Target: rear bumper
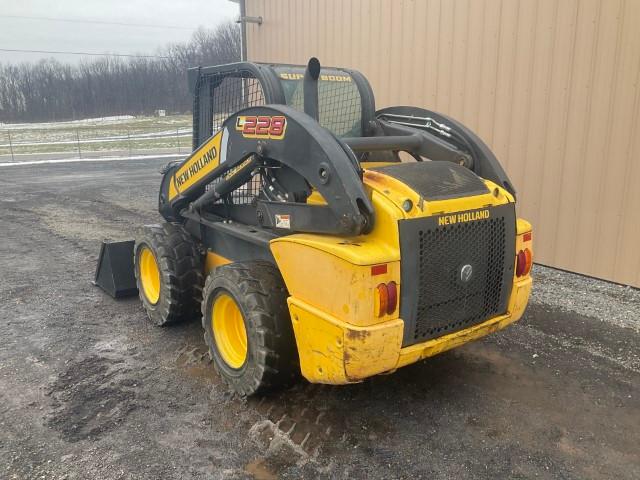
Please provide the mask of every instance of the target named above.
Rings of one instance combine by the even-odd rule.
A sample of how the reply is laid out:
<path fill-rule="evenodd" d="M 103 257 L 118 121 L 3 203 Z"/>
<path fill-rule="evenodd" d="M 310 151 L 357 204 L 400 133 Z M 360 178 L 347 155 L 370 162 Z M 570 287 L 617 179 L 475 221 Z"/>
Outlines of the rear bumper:
<path fill-rule="evenodd" d="M 527 305 L 532 285 L 532 278 L 528 277 L 514 283 L 508 305 L 507 313 L 460 331 L 402 348 L 404 321 L 397 319 L 367 327 L 358 327 L 341 321 L 293 297 L 289 298 L 288 302 L 297 343 L 302 373 L 306 379 L 313 383 L 342 384 L 357 382 L 370 376 L 391 371 L 464 344 L 499 330 L 520 319 Z"/>

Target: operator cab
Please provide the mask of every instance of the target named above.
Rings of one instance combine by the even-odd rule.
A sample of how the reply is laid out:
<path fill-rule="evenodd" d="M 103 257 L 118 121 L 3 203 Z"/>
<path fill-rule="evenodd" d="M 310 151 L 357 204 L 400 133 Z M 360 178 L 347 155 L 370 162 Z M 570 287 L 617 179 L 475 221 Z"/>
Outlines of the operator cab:
<path fill-rule="evenodd" d="M 323 68 L 317 81 L 319 114 L 319 123 L 340 138 L 359 137 L 363 135 L 363 119 L 362 96 L 350 72 L 333 68 Z M 279 77 L 284 92 L 285 104 L 304 112 L 304 87 L 303 83 L 305 68 L 288 66 L 271 66 Z M 369 86 L 363 84 L 363 88 Z"/>
<path fill-rule="evenodd" d="M 304 82 L 305 66 L 267 64 L 243 62 L 239 63 L 210 67 L 197 67 L 189 70 L 189 87 L 194 99 L 193 109 L 194 131 L 193 146 L 194 150 L 218 130 L 228 115 L 244 108 L 272 104 L 284 104 L 304 112 Z M 347 69 L 322 67 L 317 83 L 318 97 L 319 123 L 339 138 L 345 138 L 367 136 L 373 133 L 371 126 L 375 116 L 375 106 L 373 93 L 367 79 L 359 72 Z"/>

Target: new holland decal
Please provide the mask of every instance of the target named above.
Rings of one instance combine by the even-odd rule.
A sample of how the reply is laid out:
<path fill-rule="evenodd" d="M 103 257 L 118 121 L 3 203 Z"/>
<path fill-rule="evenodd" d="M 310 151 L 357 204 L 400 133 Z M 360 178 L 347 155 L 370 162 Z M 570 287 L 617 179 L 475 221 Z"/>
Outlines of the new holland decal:
<path fill-rule="evenodd" d="M 470 211 L 443 215 L 438 218 L 438 226 L 453 225 L 453 224 L 470 222 L 473 221 L 482 220 L 490 218 L 490 210 L 486 209 L 482 210 Z"/>
<path fill-rule="evenodd" d="M 235 127 L 238 132 L 239 130 L 244 138 L 251 138 L 281 140 L 285 135 L 287 124 L 286 116 L 278 115 L 280 116 L 238 116 Z"/>
<path fill-rule="evenodd" d="M 221 145 L 223 141 L 224 131 L 220 131 L 206 142 L 197 150 L 191 156 L 177 171 L 169 187 L 169 198 L 172 199 L 179 194 L 185 191 L 202 180 L 208 174 L 224 160 L 225 152 L 221 152 Z"/>
<path fill-rule="evenodd" d="M 190 163 L 186 169 L 176 176 L 176 184 L 180 187 L 188 180 L 193 177 L 197 176 L 197 174 L 213 160 L 218 156 L 216 145 L 213 145 L 200 156 L 194 158 L 194 161 Z"/>

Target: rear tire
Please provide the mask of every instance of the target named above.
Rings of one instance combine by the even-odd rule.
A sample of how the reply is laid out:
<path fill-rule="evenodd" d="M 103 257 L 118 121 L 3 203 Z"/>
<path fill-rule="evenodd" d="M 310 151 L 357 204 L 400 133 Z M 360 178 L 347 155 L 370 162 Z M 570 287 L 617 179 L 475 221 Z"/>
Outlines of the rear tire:
<path fill-rule="evenodd" d="M 203 292 L 202 313 L 204 337 L 217 370 L 228 385 L 242 396 L 248 396 L 290 384 L 297 378 L 299 370 L 297 353 L 294 335 L 286 301 L 288 294 L 279 271 L 270 262 L 255 261 L 229 264 L 218 268 L 210 273 L 206 280 Z M 236 309 L 240 312 L 240 325 L 234 323 L 238 317 Z M 235 302 L 235 307 L 229 307 L 229 297 Z"/>
<path fill-rule="evenodd" d="M 135 274 L 140 297 L 150 320 L 156 325 L 163 326 L 181 321 L 199 317 L 202 295 L 203 273 L 203 260 L 195 242 L 189 234 L 178 224 L 166 223 L 160 225 L 147 225 L 142 228 L 136 240 L 134 251 Z"/>

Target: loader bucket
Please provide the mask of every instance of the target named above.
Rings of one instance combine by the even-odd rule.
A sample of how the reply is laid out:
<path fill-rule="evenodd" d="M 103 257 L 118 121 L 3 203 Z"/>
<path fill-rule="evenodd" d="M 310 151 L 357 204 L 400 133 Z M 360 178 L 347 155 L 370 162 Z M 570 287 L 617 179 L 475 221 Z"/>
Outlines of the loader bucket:
<path fill-rule="evenodd" d="M 130 296 L 137 295 L 138 291 L 135 279 L 133 257 L 134 243 L 133 239 L 128 241 L 110 242 L 102 241 L 95 277 L 93 284 L 98 286 L 116 299 Z"/>

